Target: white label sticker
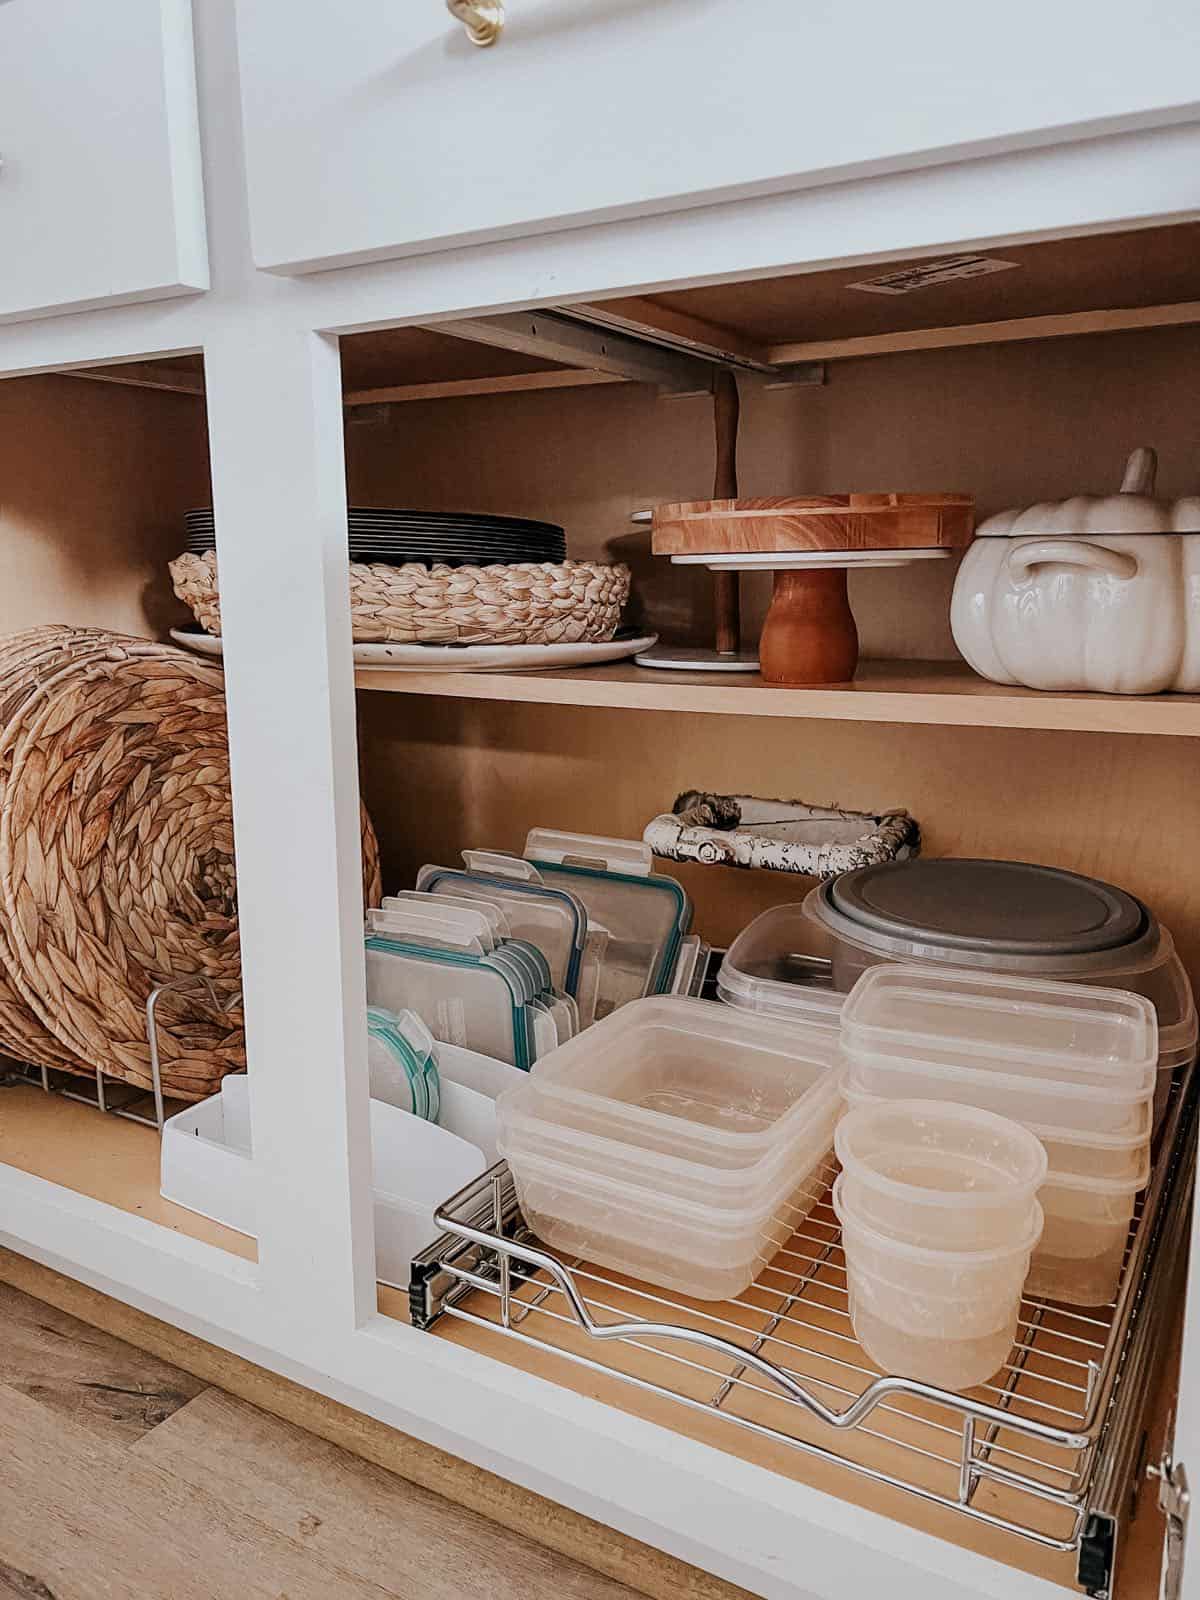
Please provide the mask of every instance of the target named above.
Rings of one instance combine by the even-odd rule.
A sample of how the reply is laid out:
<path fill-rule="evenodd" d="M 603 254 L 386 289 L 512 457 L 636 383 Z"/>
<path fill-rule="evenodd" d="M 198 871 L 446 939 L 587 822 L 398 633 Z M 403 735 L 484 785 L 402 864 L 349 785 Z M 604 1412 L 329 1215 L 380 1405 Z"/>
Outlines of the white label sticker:
<path fill-rule="evenodd" d="M 920 264 L 847 285 L 851 289 L 877 294 L 902 295 L 940 283 L 958 279 L 985 275 L 1018 267 L 1020 263 L 975 255 L 961 255 Z"/>

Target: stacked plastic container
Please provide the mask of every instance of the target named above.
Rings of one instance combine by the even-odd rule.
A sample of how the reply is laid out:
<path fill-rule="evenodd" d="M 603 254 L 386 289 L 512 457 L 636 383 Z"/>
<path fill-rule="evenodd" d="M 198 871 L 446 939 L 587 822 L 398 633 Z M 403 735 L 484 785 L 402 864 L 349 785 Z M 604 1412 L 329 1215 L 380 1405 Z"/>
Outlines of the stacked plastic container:
<path fill-rule="evenodd" d="M 852 1322 L 865 1351 L 886 1371 L 957 1389 L 983 1383 L 1003 1364 L 1016 1334 L 1022 1288 L 1044 1220 L 1036 1197 L 1047 1172 L 1047 1154 L 1038 1139 L 1012 1120 L 966 1106 L 914 1100 L 866 1103 L 845 1117 L 837 1129 L 836 1148 L 843 1170 L 832 1199 L 842 1227 Z"/>
<path fill-rule="evenodd" d="M 1013 861 L 950 858 L 889 863 L 860 869 L 813 888 L 801 907 L 779 907 L 758 919 L 739 939 L 726 959 L 741 960 L 739 945 L 759 961 L 788 957 L 780 974 L 790 976 L 804 958 L 794 953 L 817 951 L 828 959 L 833 988 L 848 993 L 862 974 L 880 963 L 912 963 L 1133 991 L 1151 1000 L 1158 1020 L 1159 1054 L 1154 1116 L 1156 1129 L 1165 1111 L 1174 1070 L 1196 1058 L 1198 1034 L 1197 1012 L 1191 987 L 1170 933 L 1141 901 L 1114 885 L 1056 868 Z"/>
<path fill-rule="evenodd" d="M 850 1109 L 898 1099 L 955 1102 L 1012 1119 L 1036 1135 L 1046 1148 L 1049 1166 L 1039 1197 L 1046 1225 L 1031 1264 L 1028 1290 L 1051 1299 L 1084 1305 L 1106 1304 L 1117 1288 L 1136 1196 L 1148 1181 L 1152 1114 L 1158 1058 L 1156 1017 L 1149 999 L 1126 991 L 924 967 L 877 966 L 864 973 L 847 999 L 842 1014 L 843 1094 Z"/>
<path fill-rule="evenodd" d="M 769 1019 L 748 1018 L 712 1002 L 666 996 L 633 1000 L 538 1064 L 528 1080 L 505 1092 L 498 1103 L 499 1149 L 507 1157 L 525 1219 L 548 1246 L 698 1299 L 717 1300 L 739 1295 L 768 1263 L 819 1197 L 841 1103 L 834 1069 L 837 1035 L 827 1029 L 805 1036 Z"/>

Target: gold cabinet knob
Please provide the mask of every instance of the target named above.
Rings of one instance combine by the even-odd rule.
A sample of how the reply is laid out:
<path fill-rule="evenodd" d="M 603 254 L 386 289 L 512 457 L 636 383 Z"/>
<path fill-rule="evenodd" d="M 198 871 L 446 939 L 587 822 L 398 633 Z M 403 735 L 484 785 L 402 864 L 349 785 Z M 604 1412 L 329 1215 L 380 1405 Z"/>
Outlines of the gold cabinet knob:
<path fill-rule="evenodd" d="M 492 46 L 499 37 L 504 25 L 505 15 L 503 0 L 446 0 L 447 9 L 463 24 L 472 43 L 480 47 Z"/>

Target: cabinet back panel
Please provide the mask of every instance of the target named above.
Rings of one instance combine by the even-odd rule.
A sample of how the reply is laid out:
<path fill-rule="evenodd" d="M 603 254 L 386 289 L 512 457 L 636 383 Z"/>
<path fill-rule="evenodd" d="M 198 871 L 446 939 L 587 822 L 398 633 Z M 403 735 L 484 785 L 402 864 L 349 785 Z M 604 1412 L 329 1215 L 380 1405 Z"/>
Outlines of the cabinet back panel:
<path fill-rule="evenodd" d="M 1047 863 L 1109 879 L 1144 898 L 1173 930 L 1195 981 L 1200 979 L 1200 876 L 1195 869 L 1200 814 L 1194 741 L 1135 736 L 791 721 L 472 702 L 361 693 L 359 700 L 364 759 L 364 793 L 383 841 L 385 890 L 410 886 L 424 861 L 453 864 L 464 846 L 520 850 L 529 826 L 544 825 L 633 838 L 685 788 L 836 803 L 860 810 L 904 806 L 921 822 L 926 855 L 993 855 Z M 661 863 L 685 884 L 696 905 L 696 926 L 710 941 L 726 944 L 751 917 L 770 905 L 801 899 L 810 880 L 776 873 Z"/>
<path fill-rule="evenodd" d="M 980 518 L 1006 506 L 1090 491 L 1115 492 L 1128 451 L 1144 442 L 1160 451 L 1160 491 L 1171 496 L 1200 490 L 1194 389 L 1200 357 L 1200 326 L 852 360 L 829 365 L 826 386 L 769 390 L 755 377 L 740 378 L 739 489 L 744 496 L 857 489 L 958 490 L 975 494 Z M 360 503 L 494 511 L 545 518 L 565 524 L 573 557 L 627 561 L 634 570 L 635 599 L 654 627 L 681 641 L 712 642 L 711 578 L 705 569 L 684 570 L 649 555 L 649 530 L 630 526 L 629 513 L 661 502 L 708 497 L 714 480 L 711 404 L 706 396 L 668 400 L 644 385 L 607 385 L 594 388 L 397 404 L 383 423 L 349 412 L 346 436 L 350 498 Z M 850 574 L 851 594 L 865 656 L 954 658 L 947 616 L 955 562 Z M 744 627 L 753 638 L 769 603 L 770 578 L 750 574 L 742 579 Z"/>
<path fill-rule="evenodd" d="M 174 597 L 165 563 L 183 547 L 183 510 L 210 501 L 203 405 L 190 396 L 49 376 L 0 381 L 0 635 L 51 621 L 107 627 L 137 635 L 160 636 L 189 617 Z"/>

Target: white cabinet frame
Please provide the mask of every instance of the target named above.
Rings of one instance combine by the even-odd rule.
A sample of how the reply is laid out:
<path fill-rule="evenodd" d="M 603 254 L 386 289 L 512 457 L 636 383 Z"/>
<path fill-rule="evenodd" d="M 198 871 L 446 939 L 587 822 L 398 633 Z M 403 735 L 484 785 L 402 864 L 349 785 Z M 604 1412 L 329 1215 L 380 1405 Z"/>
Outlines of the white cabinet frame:
<path fill-rule="evenodd" d="M 111 0 L 104 6 L 88 0 L 8 0 L 12 8 L 0 17 L 0 222 L 0 324 L 88 309 L 199 293 L 210 287 L 191 0 Z"/>
<path fill-rule="evenodd" d="M 216 288 L 205 300 L 96 311 L 0 330 L 0 376 L 195 350 L 205 352 L 222 586 L 235 827 L 256 1156 L 263 1186 L 258 1267 L 56 1185 L 0 1165 L 0 1242 L 122 1300 L 774 1600 L 852 1600 L 875 1591 L 930 1600 L 1062 1600 L 1054 1587 L 376 1314 L 367 1155 L 365 1045 L 356 1022 L 363 1004 L 355 718 L 346 577 L 344 469 L 336 337 L 339 332 L 717 279 L 1178 220 L 1200 212 L 1200 124 L 715 207 L 286 282 L 253 273 L 246 238 L 236 128 L 218 117 L 235 68 L 229 6 L 202 7 Z M 1191 1318 L 1185 1375 L 1186 1443 L 1200 1460 L 1200 1317 Z M 1194 1562 L 1187 1596 L 1200 1597 L 1200 1562 Z"/>

